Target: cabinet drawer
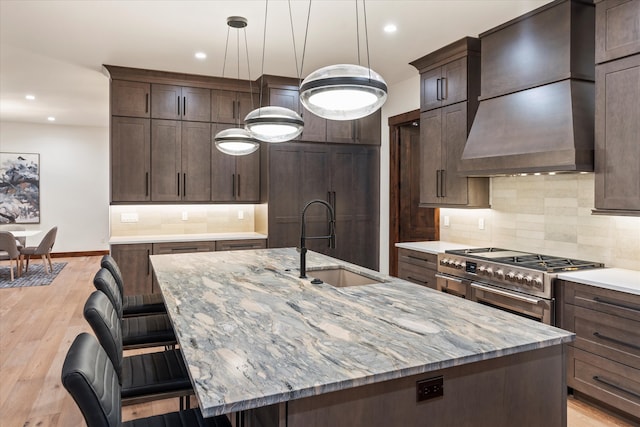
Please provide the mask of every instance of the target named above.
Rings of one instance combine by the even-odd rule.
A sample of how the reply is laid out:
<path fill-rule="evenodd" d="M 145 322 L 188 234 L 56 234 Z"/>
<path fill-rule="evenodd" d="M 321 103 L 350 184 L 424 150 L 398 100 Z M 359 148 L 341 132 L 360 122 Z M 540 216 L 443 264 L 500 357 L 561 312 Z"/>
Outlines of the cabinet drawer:
<path fill-rule="evenodd" d="M 578 335 L 573 345 L 576 347 L 630 366 L 640 366 L 640 322 L 568 304 L 565 307 L 566 320 L 565 327 Z"/>
<path fill-rule="evenodd" d="M 437 270 L 437 255 L 418 251 L 408 250 L 410 249 L 398 248 L 398 257 L 399 263 L 411 264 L 416 266 L 421 267 L 427 268 L 433 270 Z"/>
<path fill-rule="evenodd" d="M 193 241 L 191 242 L 178 242 L 156 243 L 153 244 L 153 255 L 166 254 L 186 253 L 199 252 L 208 252 L 215 251 L 215 241 Z"/>
<path fill-rule="evenodd" d="M 629 366 L 623 365 L 568 345 L 568 385 L 576 390 L 584 393 L 611 406 L 640 419 L 640 370 Z"/>
<path fill-rule="evenodd" d="M 251 249 L 262 249 L 266 248 L 266 239 L 249 239 L 247 240 L 234 240 L 216 241 L 215 246 L 216 251 L 244 250 Z"/>
<path fill-rule="evenodd" d="M 621 292 L 576 283 L 568 281 L 558 281 L 564 295 L 564 304 L 570 304 L 629 319 L 640 323 L 640 295 Z"/>
<path fill-rule="evenodd" d="M 398 277 L 405 280 L 424 286 L 436 289 L 437 285 L 436 280 L 436 271 L 431 269 L 404 262 L 398 262 Z"/>

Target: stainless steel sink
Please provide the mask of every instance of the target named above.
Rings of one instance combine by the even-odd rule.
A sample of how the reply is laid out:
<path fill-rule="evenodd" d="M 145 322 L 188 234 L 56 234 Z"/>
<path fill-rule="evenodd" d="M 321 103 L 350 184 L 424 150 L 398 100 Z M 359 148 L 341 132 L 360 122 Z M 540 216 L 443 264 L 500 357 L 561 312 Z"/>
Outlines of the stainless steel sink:
<path fill-rule="evenodd" d="M 381 283 L 379 279 L 374 278 L 358 273 L 346 269 L 341 267 L 318 270 L 308 269 L 307 271 L 308 275 L 312 278 L 321 280 L 324 283 L 330 284 L 335 287 L 344 287 L 357 286 Z"/>

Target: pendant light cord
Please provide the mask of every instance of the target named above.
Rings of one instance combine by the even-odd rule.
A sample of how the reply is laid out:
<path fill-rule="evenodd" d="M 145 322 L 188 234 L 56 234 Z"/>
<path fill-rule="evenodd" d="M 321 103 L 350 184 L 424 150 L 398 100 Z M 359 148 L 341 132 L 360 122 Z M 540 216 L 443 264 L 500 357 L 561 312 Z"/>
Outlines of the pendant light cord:
<path fill-rule="evenodd" d="M 243 27 L 245 39 L 245 46 L 247 62 L 248 77 L 250 90 L 251 110 L 255 109 L 254 108 L 254 102 L 253 89 L 251 77 L 250 66 L 247 35 L 246 32 L 246 26 L 244 29 Z M 239 114 L 238 115 L 238 122 L 240 121 Z M 239 70 L 238 72 L 238 77 L 239 75 Z M 238 109 L 239 111 L 239 106 Z"/>
<path fill-rule="evenodd" d="M 297 54 L 297 50 L 295 41 L 295 37 L 293 21 L 291 5 L 291 0 L 288 0 L 288 5 L 290 21 L 290 27 L 292 36 L 292 40 L 294 53 L 294 61 L 296 69 L 296 76 L 298 79 L 300 85 L 301 79 L 301 75 L 300 70 L 298 66 Z"/>
<path fill-rule="evenodd" d="M 268 0 L 265 0 L 265 15 L 264 19 L 263 38 L 262 57 L 261 72 L 260 85 L 259 104 L 259 108 L 261 108 L 263 104 L 263 98 L 264 76 L 265 50 L 266 42 L 267 15 L 268 13 Z"/>
<path fill-rule="evenodd" d="M 307 41 L 309 26 L 310 18 L 311 6 L 312 0 L 309 0 L 309 4 L 308 9 L 307 18 L 303 48 L 301 63 L 300 73 L 299 78 L 299 86 L 301 85 L 302 81 L 302 75 L 304 67 L 304 62 L 305 58 Z"/>
<path fill-rule="evenodd" d="M 364 25 L 365 35 L 366 52 L 367 56 L 367 66 L 369 74 L 369 80 L 371 80 L 371 76 L 370 55 L 369 51 L 368 34 L 367 18 L 366 7 L 366 1 L 362 0 L 363 4 Z"/>
<path fill-rule="evenodd" d="M 227 34 L 225 48 L 224 58 L 223 62 L 222 77 L 224 78 L 225 71 L 226 65 L 227 55 L 229 42 L 230 28 L 231 27 L 227 26 Z"/>
<path fill-rule="evenodd" d="M 362 65 L 361 61 L 360 48 L 360 38 L 359 21 L 359 17 L 358 0 L 355 0 L 356 18 L 356 37 L 357 51 L 358 65 Z"/>

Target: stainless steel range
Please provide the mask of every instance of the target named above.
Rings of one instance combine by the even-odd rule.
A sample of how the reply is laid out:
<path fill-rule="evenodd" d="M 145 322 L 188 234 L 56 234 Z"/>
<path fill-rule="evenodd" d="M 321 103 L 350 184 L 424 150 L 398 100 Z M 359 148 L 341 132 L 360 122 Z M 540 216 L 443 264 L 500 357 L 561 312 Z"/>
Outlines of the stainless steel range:
<path fill-rule="evenodd" d="M 553 284 L 558 273 L 570 271 L 605 267 L 600 263 L 524 252 L 498 248 L 476 248 L 460 250 L 448 250 L 438 256 L 438 265 L 437 286 L 439 290 L 472 300 L 552 325 L 555 323 L 555 305 Z"/>

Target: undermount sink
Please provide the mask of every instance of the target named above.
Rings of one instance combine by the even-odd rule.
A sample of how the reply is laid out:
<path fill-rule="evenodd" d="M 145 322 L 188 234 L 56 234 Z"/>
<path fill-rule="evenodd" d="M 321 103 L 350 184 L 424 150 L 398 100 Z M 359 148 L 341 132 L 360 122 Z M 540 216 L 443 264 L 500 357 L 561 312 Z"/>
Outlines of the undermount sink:
<path fill-rule="evenodd" d="M 336 268 L 317 270 L 310 269 L 306 271 L 310 277 L 314 279 L 318 279 L 324 283 L 337 287 L 345 287 L 367 285 L 381 283 L 379 279 L 372 278 L 368 276 L 351 271 L 341 267 Z"/>

